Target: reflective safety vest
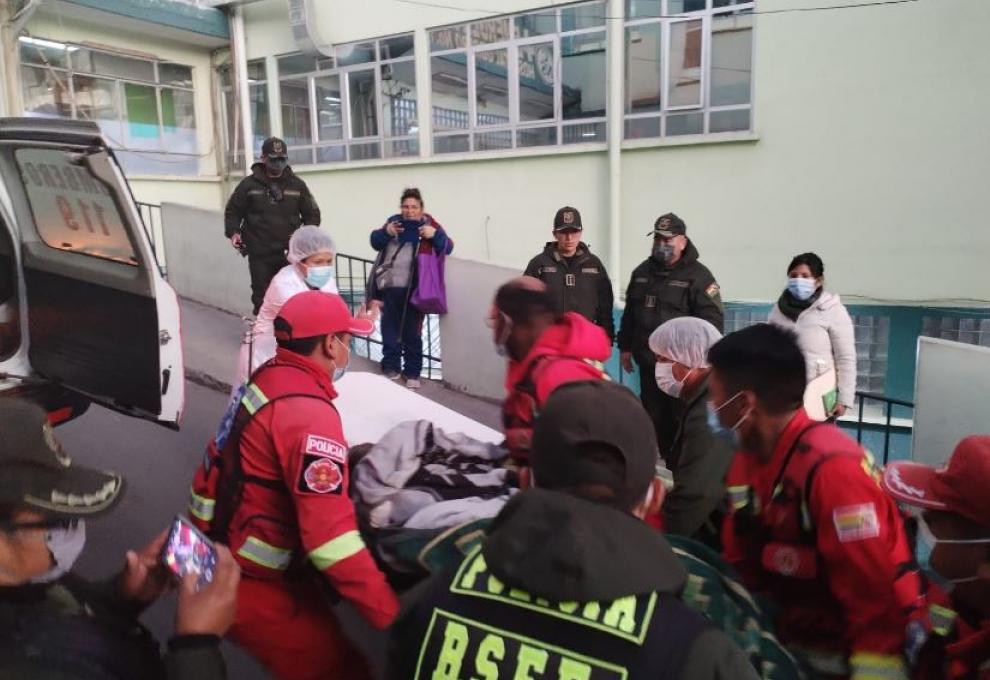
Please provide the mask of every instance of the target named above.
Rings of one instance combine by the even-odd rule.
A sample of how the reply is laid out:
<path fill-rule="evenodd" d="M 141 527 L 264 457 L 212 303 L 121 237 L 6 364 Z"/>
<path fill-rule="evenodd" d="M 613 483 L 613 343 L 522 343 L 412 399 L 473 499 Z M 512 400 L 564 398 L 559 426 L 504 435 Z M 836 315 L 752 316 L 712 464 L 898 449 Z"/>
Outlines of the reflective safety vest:
<path fill-rule="evenodd" d="M 263 578 L 280 577 L 290 570 L 302 569 L 306 557 L 285 546 L 297 544 L 295 519 L 291 514 L 292 502 L 284 480 L 244 473 L 240 437 L 249 423 L 264 409 L 279 400 L 291 397 L 316 398 L 332 406 L 330 399 L 311 380 L 297 380 L 303 373 L 292 365 L 274 365 L 270 362 L 257 371 L 250 382 L 238 390 L 222 420 L 216 436 L 208 443 L 204 458 L 193 479 L 188 510 L 191 520 L 213 540 L 229 546 L 246 574 Z M 262 524 L 253 523 L 250 533 L 233 521 L 242 504 L 245 485 L 256 486 L 262 499 L 257 510 L 271 520 Z"/>

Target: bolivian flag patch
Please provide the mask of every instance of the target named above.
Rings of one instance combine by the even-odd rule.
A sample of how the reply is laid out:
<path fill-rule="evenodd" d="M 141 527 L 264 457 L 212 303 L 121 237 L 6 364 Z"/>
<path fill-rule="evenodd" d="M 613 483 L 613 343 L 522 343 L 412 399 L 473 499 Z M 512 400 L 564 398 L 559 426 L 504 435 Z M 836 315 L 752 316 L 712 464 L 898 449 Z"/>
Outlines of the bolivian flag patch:
<path fill-rule="evenodd" d="M 839 541 L 844 543 L 874 538 L 880 535 L 880 526 L 874 502 L 855 505 L 838 507 L 833 512 L 833 520 Z"/>

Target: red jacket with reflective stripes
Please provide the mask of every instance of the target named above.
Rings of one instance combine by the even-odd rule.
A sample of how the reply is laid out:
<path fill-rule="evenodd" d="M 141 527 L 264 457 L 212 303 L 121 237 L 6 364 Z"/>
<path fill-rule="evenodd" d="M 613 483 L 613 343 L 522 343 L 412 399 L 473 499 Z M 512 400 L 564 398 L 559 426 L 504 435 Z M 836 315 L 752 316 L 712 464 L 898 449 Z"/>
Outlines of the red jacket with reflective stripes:
<path fill-rule="evenodd" d="M 244 427 L 239 444 L 244 475 L 267 483 L 247 482 L 227 530 L 230 547 L 246 576 L 271 579 L 282 578 L 308 560 L 324 573 L 336 592 L 353 604 L 370 623 L 379 629 L 389 626 L 398 611 L 398 600 L 360 538 L 353 504 L 348 496 L 349 474 L 347 459 L 348 450 L 339 415 L 330 401 L 337 396 L 327 371 L 299 355 L 279 348 L 275 357 L 255 373 L 244 400 L 253 399 L 254 414 Z M 193 484 L 193 493 L 209 499 L 211 471 L 201 464 Z"/>
<path fill-rule="evenodd" d="M 507 396 L 503 403 L 503 422 L 507 447 L 513 459 L 520 462 L 528 461 L 534 419 L 539 409 L 553 391 L 562 384 L 578 381 L 605 379 L 605 373 L 590 362 L 605 362 L 611 354 L 611 344 L 604 330 L 576 313 L 570 312 L 564 314 L 557 323 L 545 330 L 522 361 L 509 361 L 506 382 Z"/>
<path fill-rule="evenodd" d="M 781 433 L 769 462 L 761 462 L 753 453 L 737 452 L 727 475 L 730 511 L 723 526 L 724 557 L 739 570 L 747 587 L 770 598 L 779 608 L 777 631 L 784 644 L 811 650 L 842 661 L 870 654 L 885 658 L 887 663 L 900 663 L 905 643 L 905 629 L 910 611 L 917 604 L 920 585 L 897 506 L 879 487 L 872 461 L 863 449 L 832 424 L 815 424 L 801 408 Z"/>

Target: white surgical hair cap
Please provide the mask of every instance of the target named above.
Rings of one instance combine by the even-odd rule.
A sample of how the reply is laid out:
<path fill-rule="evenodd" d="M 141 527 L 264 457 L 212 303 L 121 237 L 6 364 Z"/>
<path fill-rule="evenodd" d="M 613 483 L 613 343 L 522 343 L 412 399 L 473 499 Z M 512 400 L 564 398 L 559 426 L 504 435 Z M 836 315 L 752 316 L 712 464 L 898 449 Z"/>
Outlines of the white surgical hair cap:
<path fill-rule="evenodd" d="M 655 329 L 648 339 L 649 347 L 654 354 L 662 355 L 690 368 L 708 368 L 707 356 L 708 350 L 724 336 L 710 322 L 694 317 L 680 317 L 665 322 Z"/>
<path fill-rule="evenodd" d="M 324 252 L 336 253 L 336 247 L 330 235 L 315 225 L 306 225 L 298 228 L 292 235 L 289 241 L 287 258 L 290 263 L 296 264 L 317 253 Z"/>

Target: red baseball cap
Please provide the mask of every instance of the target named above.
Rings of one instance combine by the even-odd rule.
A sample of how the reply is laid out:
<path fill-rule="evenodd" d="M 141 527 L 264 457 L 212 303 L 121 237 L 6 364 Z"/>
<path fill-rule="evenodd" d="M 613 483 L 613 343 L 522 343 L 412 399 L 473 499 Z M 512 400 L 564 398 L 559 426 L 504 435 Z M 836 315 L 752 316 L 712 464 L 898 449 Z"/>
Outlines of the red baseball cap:
<path fill-rule="evenodd" d="M 370 335 L 374 330 L 374 324 L 371 320 L 352 317 L 346 304 L 339 295 L 313 290 L 294 295 L 283 305 L 274 323 L 276 339 L 284 341 L 340 333 L 364 336 Z"/>
<path fill-rule="evenodd" d="M 938 469 L 916 463 L 903 461 L 888 464 L 884 472 L 882 482 L 884 490 L 898 501 L 907 504 L 961 515 L 981 525 L 990 527 L 990 435 L 972 435 L 959 442 L 945 467 Z"/>

